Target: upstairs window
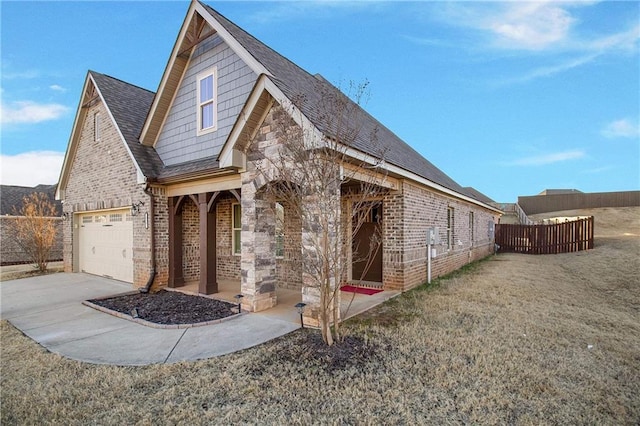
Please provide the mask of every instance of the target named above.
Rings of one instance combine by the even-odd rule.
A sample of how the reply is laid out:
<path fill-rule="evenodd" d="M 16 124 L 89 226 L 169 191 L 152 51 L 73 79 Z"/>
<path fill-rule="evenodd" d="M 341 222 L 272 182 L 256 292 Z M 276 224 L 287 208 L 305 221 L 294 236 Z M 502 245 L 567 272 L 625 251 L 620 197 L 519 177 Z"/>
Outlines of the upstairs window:
<path fill-rule="evenodd" d="M 198 75 L 197 82 L 197 89 L 198 109 L 197 113 L 198 127 L 198 134 L 204 134 L 216 130 L 217 113 L 216 109 L 217 101 L 217 75 L 216 68 L 214 68 Z"/>
<path fill-rule="evenodd" d="M 101 138 L 100 119 L 100 113 L 95 113 L 94 118 L 94 141 L 98 142 Z"/>

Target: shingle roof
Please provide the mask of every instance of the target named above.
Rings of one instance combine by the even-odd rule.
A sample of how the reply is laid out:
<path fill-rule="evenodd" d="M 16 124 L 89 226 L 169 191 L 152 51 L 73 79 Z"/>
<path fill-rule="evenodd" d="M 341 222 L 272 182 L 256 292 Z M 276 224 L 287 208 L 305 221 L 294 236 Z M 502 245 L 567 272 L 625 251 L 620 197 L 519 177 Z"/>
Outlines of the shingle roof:
<path fill-rule="evenodd" d="M 45 193 L 54 204 L 58 215 L 60 215 L 62 211 L 62 205 L 60 201 L 55 201 L 55 193 L 57 185 L 39 185 L 35 187 L 28 187 L 5 185 L 0 185 L 0 215 L 14 215 L 14 206 L 17 211 L 23 207 L 23 198 L 37 192 Z"/>
<path fill-rule="evenodd" d="M 496 203 L 496 202 L 487 196 L 476 189 L 472 187 L 465 187 L 463 188 L 467 195 L 471 196 L 471 197 L 476 199 L 487 204 Z"/>
<path fill-rule="evenodd" d="M 159 174 L 163 167 L 163 163 L 154 148 L 139 143 L 139 136 L 143 125 L 150 109 L 155 93 L 120 80 L 94 71 L 89 71 L 102 95 L 135 159 L 144 175 L 148 177 L 153 177 Z"/>
<path fill-rule="evenodd" d="M 335 137 L 327 122 L 321 116 L 323 93 L 335 93 L 340 91 L 322 78 L 315 77 L 252 36 L 209 6 L 201 3 L 211 14 L 253 57 L 269 70 L 272 75 L 271 81 L 291 100 L 301 99 L 305 100 L 297 105 L 310 121 L 327 136 Z M 380 157 L 380 147 L 384 147 L 384 161 L 402 168 L 456 192 L 466 195 L 462 187 L 365 111 L 362 109 L 358 119 L 362 127 L 358 137 L 352 146 L 365 153 Z M 377 144 L 371 144 L 370 135 L 376 134 Z"/>
<path fill-rule="evenodd" d="M 209 157 L 203 159 L 182 163 L 164 167 L 162 171 L 156 176 L 160 180 L 164 180 L 179 176 L 180 176 L 207 171 L 215 171 L 219 169 L 219 162 L 217 158 L 213 157 Z"/>

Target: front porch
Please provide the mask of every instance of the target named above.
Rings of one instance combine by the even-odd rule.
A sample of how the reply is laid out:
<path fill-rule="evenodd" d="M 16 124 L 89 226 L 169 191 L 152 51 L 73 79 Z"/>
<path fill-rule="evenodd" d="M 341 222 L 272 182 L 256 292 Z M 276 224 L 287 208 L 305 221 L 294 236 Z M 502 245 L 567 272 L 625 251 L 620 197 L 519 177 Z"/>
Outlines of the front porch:
<path fill-rule="evenodd" d="M 394 297 L 398 296 L 402 292 L 398 291 L 390 290 L 371 295 L 352 293 L 343 291 L 341 294 L 341 319 L 344 321 L 375 307 Z M 277 287 L 276 290 L 277 303 L 274 307 L 260 312 L 261 315 L 265 315 L 272 318 L 294 323 L 299 324 L 301 319 L 294 305 L 302 301 L 302 295 L 300 290 L 281 288 Z M 236 295 L 241 294 L 240 289 L 241 285 L 239 280 L 222 279 L 218 281 L 218 292 L 213 294 L 205 294 L 199 293 L 199 281 L 186 282 L 184 286 L 176 288 L 167 288 L 171 291 L 178 291 L 183 293 L 216 299 L 232 303 L 237 303 Z"/>

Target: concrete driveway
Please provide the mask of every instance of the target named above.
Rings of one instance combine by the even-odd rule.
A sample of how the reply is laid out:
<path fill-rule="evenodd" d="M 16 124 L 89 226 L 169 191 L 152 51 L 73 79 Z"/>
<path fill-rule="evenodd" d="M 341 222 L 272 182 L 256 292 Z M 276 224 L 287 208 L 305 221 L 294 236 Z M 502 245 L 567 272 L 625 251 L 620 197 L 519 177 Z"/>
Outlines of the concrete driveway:
<path fill-rule="evenodd" d="M 86 274 L 59 273 L 0 283 L 0 317 L 11 322 L 15 327 L 50 351 L 72 359 L 91 363 L 121 365 L 143 365 L 159 363 L 171 363 L 210 358 L 252 347 L 288 333 L 298 328 L 298 324 L 258 313 L 247 314 L 213 325 L 181 329 L 162 329 L 152 328 L 104 313 L 83 305 L 82 301 L 131 291 L 131 285 Z"/>

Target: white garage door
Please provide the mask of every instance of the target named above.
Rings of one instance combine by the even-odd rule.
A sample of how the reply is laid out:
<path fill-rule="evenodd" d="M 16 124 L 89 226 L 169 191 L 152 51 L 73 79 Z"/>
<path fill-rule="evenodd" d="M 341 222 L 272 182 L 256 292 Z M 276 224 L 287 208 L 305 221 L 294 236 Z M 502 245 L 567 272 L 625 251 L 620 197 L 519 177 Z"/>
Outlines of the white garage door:
<path fill-rule="evenodd" d="M 133 224 L 129 209 L 123 210 L 103 212 L 96 212 L 89 214 L 84 214 L 79 217 L 79 265 L 81 271 L 97 275 L 110 277 L 122 281 L 133 282 L 133 261 L 132 257 L 133 237 Z"/>

